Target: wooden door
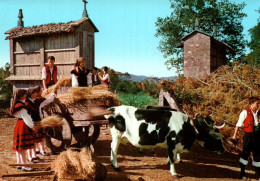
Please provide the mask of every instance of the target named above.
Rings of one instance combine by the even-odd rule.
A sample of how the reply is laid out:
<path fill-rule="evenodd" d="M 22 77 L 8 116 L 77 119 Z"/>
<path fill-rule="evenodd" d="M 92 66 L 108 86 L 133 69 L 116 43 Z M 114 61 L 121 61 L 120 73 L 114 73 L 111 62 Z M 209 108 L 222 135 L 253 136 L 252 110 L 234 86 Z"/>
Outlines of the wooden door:
<path fill-rule="evenodd" d="M 86 65 L 88 69 L 92 69 L 94 66 L 94 34 L 90 32 L 86 31 L 83 30 L 83 56 L 86 60 Z"/>

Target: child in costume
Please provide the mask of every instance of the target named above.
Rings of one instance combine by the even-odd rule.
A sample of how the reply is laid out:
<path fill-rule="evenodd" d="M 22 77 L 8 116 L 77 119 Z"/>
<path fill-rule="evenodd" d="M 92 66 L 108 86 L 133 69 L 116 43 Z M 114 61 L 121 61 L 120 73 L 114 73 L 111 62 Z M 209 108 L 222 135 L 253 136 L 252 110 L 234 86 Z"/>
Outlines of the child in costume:
<path fill-rule="evenodd" d="M 41 114 L 42 108 L 50 103 L 54 100 L 55 96 L 55 94 L 51 94 L 51 96 L 47 99 L 41 97 L 42 90 L 40 86 L 36 86 L 28 89 L 28 97 L 26 101 L 26 105 L 28 106 L 29 113 L 31 116 L 34 122 L 36 122 L 41 121 L 42 117 L 40 116 Z M 44 145 L 45 137 L 43 132 L 41 131 L 43 130 L 40 130 L 34 134 L 35 144 L 35 148 L 31 149 L 28 157 L 31 162 L 33 162 L 38 159 L 40 158 L 38 157 L 36 157 L 37 150 L 41 155 L 46 156 L 47 155 L 45 151 L 44 150 Z"/>
<path fill-rule="evenodd" d="M 26 162 L 26 150 L 31 149 L 34 147 L 34 141 L 33 130 L 35 130 L 34 123 L 31 116 L 28 113 L 28 109 L 26 105 L 25 106 L 26 94 L 26 90 L 20 89 L 18 89 L 14 92 L 12 105 L 11 107 L 10 114 L 18 118 L 14 131 L 13 142 L 13 150 L 16 151 L 17 163 L 18 164 L 25 164 Z M 29 167 L 22 166 L 18 166 L 17 168 L 22 170 L 23 171 L 32 171 L 33 169 Z"/>

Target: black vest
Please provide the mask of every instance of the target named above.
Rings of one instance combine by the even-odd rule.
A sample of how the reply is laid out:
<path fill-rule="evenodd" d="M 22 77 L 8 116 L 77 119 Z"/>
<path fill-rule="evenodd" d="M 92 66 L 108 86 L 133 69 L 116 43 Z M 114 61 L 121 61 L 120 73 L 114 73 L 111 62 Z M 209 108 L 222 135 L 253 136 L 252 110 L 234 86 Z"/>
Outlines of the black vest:
<path fill-rule="evenodd" d="M 98 74 L 96 74 L 96 80 L 95 82 L 94 75 L 93 73 L 92 75 L 92 84 L 93 86 L 101 84 L 101 83 L 98 77 Z"/>
<path fill-rule="evenodd" d="M 41 120 L 39 112 L 39 105 L 37 105 L 29 99 L 26 99 L 25 105 L 28 107 L 28 113 L 32 118 L 34 122 L 37 122 Z"/>
<path fill-rule="evenodd" d="M 71 71 L 71 74 L 73 74 L 77 76 L 78 77 L 78 81 L 79 87 L 86 87 L 87 85 L 87 76 L 89 72 L 90 71 L 85 68 L 81 69 L 82 68 L 78 67 L 78 73 L 75 69 Z"/>

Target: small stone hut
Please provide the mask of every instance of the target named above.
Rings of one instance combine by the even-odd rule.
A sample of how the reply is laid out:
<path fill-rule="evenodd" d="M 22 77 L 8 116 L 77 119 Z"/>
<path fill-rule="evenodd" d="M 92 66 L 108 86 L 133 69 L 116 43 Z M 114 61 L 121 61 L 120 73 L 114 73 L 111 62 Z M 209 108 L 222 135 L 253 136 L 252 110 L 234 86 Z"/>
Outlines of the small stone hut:
<path fill-rule="evenodd" d="M 28 88 L 37 85 L 42 85 L 41 76 L 41 71 L 44 66 L 47 65 L 47 56 L 54 56 L 56 60 L 55 63 L 58 68 L 58 74 L 62 76 L 69 76 L 75 62 L 78 57 L 83 57 L 87 60 L 86 64 L 87 68 L 92 69 L 95 63 L 94 54 L 94 33 L 99 31 L 98 30 L 86 13 L 86 4 L 83 13 L 83 17 L 79 20 L 66 23 L 60 23 L 56 24 L 54 23 L 29 27 L 24 27 L 22 19 L 23 17 L 21 9 L 18 16 L 19 17 L 18 26 L 6 32 L 9 35 L 5 38 L 10 41 L 10 65 L 11 75 L 5 80 L 9 80 L 13 85 L 13 92 L 18 88 Z"/>
<path fill-rule="evenodd" d="M 218 40 L 211 35 L 205 32 L 201 31 L 196 27 L 194 31 L 182 37 L 183 44 L 180 45 L 179 48 L 184 48 L 184 77 L 194 77 L 199 78 L 206 74 L 213 72 L 222 65 L 225 65 L 227 62 L 226 54 L 228 49 L 232 51 L 234 50 L 227 44 L 223 42 Z"/>

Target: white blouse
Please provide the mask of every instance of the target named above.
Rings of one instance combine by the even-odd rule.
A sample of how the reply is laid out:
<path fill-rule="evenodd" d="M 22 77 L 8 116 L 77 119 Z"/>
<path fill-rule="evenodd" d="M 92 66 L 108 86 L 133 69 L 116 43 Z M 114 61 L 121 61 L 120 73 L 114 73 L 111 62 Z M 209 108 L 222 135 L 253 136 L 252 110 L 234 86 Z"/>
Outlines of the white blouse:
<path fill-rule="evenodd" d="M 244 110 L 240 113 L 239 119 L 236 125 L 238 127 L 242 127 L 247 116 L 247 112 L 248 111 Z M 252 114 L 253 112 L 254 122 L 254 126 L 257 126 L 259 122 L 258 121 L 257 115 L 258 111 L 257 110 L 255 114 L 251 109 Z"/>
<path fill-rule="evenodd" d="M 77 77 L 75 74 L 71 74 L 72 76 L 72 87 L 78 87 L 79 85 Z"/>
<path fill-rule="evenodd" d="M 79 85 L 78 80 L 78 76 L 74 75 L 76 74 L 71 74 L 72 76 L 72 87 L 78 87 Z M 92 85 L 92 73 L 89 73 L 87 76 L 87 83 L 88 87 L 90 85 Z"/>
<path fill-rule="evenodd" d="M 43 110 L 41 109 L 51 103 L 54 99 L 55 98 L 54 94 L 52 94 L 40 104 L 39 109 L 41 119 L 45 118 L 44 117 L 41 110 Z"/>

